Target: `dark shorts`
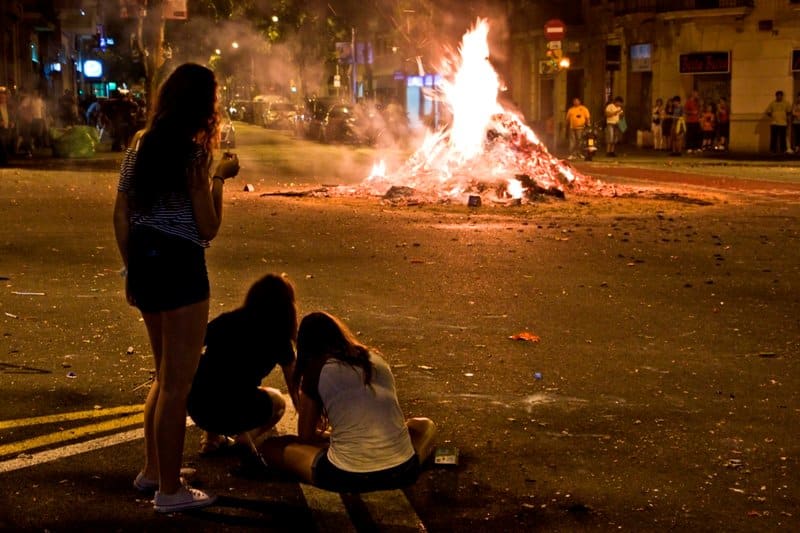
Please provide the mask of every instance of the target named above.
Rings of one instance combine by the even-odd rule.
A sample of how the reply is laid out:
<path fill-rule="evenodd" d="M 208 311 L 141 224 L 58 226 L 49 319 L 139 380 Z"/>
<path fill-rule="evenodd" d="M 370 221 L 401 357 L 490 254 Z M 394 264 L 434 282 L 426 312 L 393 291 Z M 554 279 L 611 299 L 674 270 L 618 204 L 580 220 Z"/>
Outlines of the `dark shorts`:
<path fill-rule="evenodd" d="M 128 252 L 128 284 L 136 305 L 141 311 L 149 313 L 176 309 L 209 299 L 210 290 L 205 260 L 205 248 L 190 241 L 149 228 L 136 225 L 131 231 Z"/>
<path fill-rule="evenodd" d="M 390 490 L 404 488 L 414 483 L 418 478 L 420 467 L 418 459 L 416 454 L 404 463 L 388 469 L 372 472 L 350 472 L 342 470 L 331 463 L 327 456 L 327 449 L 323 449 L 317 455 L 312 465 L 312 474 L 313 484 L 318 487 L 329 491 L 343 493 L 359 493 L 383 490 Z"/>
<path fill-rule="evenodd" d="M 232 395 L 228 392 L 219 390 L 199 390 L 193 386 L 187 406 L 188 413 L 198 427 L 209 432 L 224 435 L 233 436 L 243 432 L 265 426 L 272 418 L 274 406 L 268 392 L 258 388 Z"/>

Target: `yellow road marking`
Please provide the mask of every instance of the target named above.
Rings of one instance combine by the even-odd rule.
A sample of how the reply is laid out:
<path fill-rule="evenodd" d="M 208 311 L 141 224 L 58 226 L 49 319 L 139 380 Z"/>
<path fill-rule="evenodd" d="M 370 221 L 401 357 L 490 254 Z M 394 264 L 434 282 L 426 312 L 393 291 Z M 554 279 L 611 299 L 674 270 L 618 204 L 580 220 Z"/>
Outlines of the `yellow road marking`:
<path fill-rule="evenodd" d="M 144 416 L 143 412 L 123 417 L 98 423 L 71 428 L 66 430 L 8 444 L 0 447 L 0 457 L 12 454 L 18 454 L 31 449 L 38 448 L 95 434 L 138 424 L 143 424 Z"/>
<path fill-rule="evenodd" d="M 95 418 L 101 418 L 106 416 L 125 413 L 142 412 L 144 408 L 144 404 L 140 404 L 82 411 L 26 418 L 0 421 L 0 430 L 13 428 L 75 420 L 79 420 Z"/>

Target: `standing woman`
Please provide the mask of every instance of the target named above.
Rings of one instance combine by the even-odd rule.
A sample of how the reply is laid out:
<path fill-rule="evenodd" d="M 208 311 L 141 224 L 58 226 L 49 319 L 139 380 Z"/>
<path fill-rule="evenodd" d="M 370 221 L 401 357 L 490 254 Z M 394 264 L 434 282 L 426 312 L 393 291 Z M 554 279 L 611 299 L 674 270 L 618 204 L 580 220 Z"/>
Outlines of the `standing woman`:
<path fill-rule="evenodd" d="M 183 486 L 180 477 L 185 431 L 187 399 L 201 353 L 208 319 L 210 290 L 205 261 L 205 249 L 219 230 L 222 214 L 222 191 L 225 180 L 237 175 L 240 166 L 235 156 L 224 157 L 211 174 L 212 152 L 218 137 L 217 85 L 212 71 L 200 65 L 188 63 L 178 67 L 161 86 L 146 130 L 136 135 L 123 160 L 113 218 L 116 238 L 126 273 L 126 296 L 130 304 L 139 308 L 146 326 L 154 356 L 155 377 L 144 405 L 145 464 L 133 483 L 142 492 L 155 490 L 154 509 L 160 512 L 171 512 L 211 505 L 215 498 L 199 490 Z"/>
<path fill-rule="evenodd" d="M 663 142 L 662 149 L 672 151 L 672 134 L 673 120 L 674 102 L 671 98 L 666 101 L 663 111 L 663 115 L 661 123 L 662 136 Z"/>
<path fill-rule="evenodd" d="M 651 129 L 653 136 L 653 145 L 655 150 L 662 150 L 664 147 L 664 140 L 662 132 L 662 127 L 661 123 L 665 115 L 663 100 L 662 98 L 657 98 L 651 112 Z"/>
<path fill-rule="evenodd" d="M 298 354 L 294 382 L 298 390 L 298 435 L 268 439 L 262 448 L 268 464 L 293 472 L 305 482 L 329 491 L 354 493 L 401 488 L 416 482 L 421 465 L 432 452 L 435 424 L 428 417 L 405 420 L 397 398 L 394 378 L 387 362 L 375 352 L 362 345 L 341 321 L 325 312 L 315 312 L 304 317 L 299 327 L 297 345 Z"/>

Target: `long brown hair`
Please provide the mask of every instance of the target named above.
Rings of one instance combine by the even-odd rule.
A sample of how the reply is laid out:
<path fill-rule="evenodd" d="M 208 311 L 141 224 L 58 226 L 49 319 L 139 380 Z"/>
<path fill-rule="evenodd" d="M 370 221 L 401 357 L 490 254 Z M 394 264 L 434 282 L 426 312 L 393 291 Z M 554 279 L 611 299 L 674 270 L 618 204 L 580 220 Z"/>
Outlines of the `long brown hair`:
<path fill-rule="evenodd" d="M 216 97 L 217 85 L 214 73 L 206 67 L 192 63 L 186 63 L 179 66 L 165 81 L 160 88 L 148 122 L 147 130 L 142 137 L 136 160 L 133 187 L 133 198 L 137 208 L 149 209 L 159 194 L 178 192 L 187 189 L 190 172 L 201 170 L 207 172 L 211 164 L 211 155 L 216 141 L 219 122 Z M 203 163 L 204 169 L 192 168 L 191 164 L 199 147 L 207 156 Z"/>
<path fill-rule="evenodd" d="M 370 385 L 372 376 L 372 364 L 370 360 L 368 348 L 359 342 L 347 326 L 334 316 L 324 312 L 314 312 L 305 316 L 300 323 L 297 340 L 297 346 L 298 358 L 293 379 L 297 387 L 305 376 L 314 372 L 314 378 L 318 379 L 318 373 L 325 361 L 329 358 L 334 358 L 351 365 L 362 369 L 364 385 Z"/>
<path fill-rule="evenodd" d="M 278 343 L 287 342 L 292 350 L 297 339 L 297 314 L 294 287 L 288 279 L 282 276 L 274 274 L 267 274 L 253 284 L 247 294 L 242 308 L 246 313 L 248 319 L 265 340 Z"/>

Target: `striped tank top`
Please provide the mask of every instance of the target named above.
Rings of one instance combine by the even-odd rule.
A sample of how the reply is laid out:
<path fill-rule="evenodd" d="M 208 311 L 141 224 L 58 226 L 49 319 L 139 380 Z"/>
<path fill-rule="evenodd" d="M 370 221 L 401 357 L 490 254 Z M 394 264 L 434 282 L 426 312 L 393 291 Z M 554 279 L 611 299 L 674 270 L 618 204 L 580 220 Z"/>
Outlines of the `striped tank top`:
<path fill-rule="evenodd" d="M 167 234 L 188 240 L 202 247 L 209 247 L 209 241 L 200 237 L 195 220 L 190 196 L 188 190 L 169 192 L 164 192 L 157 197 L 151 210 L 144 212 L 132 209 L 130 216 L 130 227 L 145 226 Z M 121 165 L 119 184 L 117 190 L 122 193 L 129 195 L 132 188 L 137 152 L 134 148 L 128 148 Z M 197 163 L 204 164 L 207 156 L 202 148 L 198 148 L 192 159 Z"/>

